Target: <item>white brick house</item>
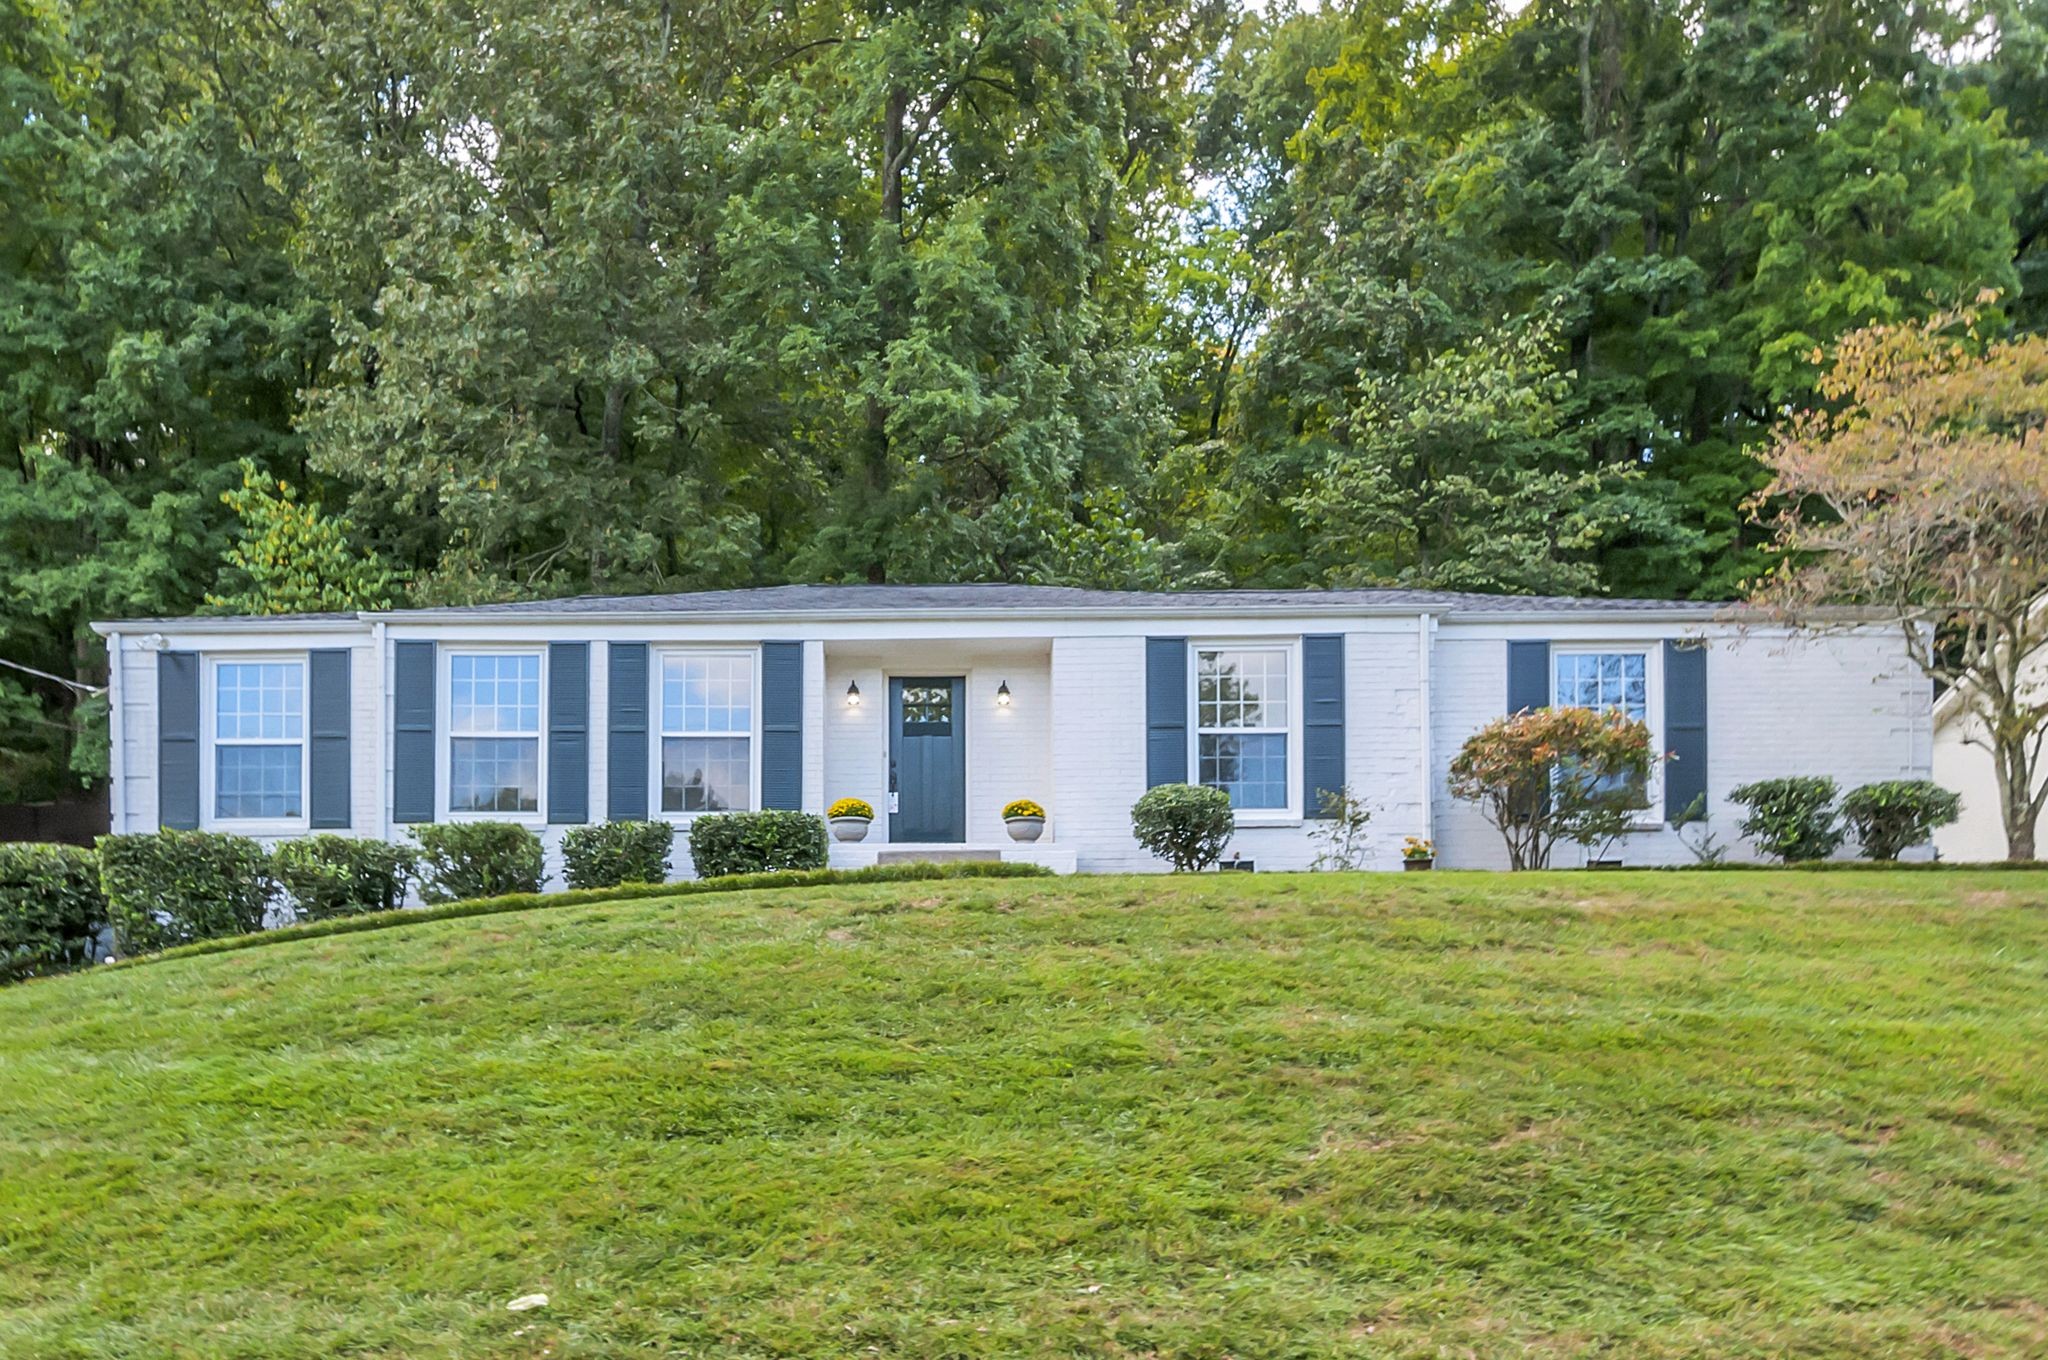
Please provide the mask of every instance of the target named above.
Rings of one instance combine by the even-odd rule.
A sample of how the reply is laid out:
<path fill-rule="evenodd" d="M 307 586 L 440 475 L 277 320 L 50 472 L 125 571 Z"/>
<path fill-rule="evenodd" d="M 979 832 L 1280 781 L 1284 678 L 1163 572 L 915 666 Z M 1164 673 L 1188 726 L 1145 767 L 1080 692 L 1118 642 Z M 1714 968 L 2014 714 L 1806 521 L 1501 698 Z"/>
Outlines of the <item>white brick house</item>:
<path fill-rule="evenodd" d="M 1731 623 L 1719 607 L 1667 602 L 1494 597 L 1405 590 L 1112 592 L 1042 586 L 812 586 L 302 617 L 157 619 L 98 624 L 111 656 L 113 829 L 196 826 L 274 839 L 325 829 L 400 840 L 411 822 L 476 818 L 527 822 L 554 848 L 565 827 L 592 820 L 665 817 L 681 831 L 702 811 L 770 806 L 820 811 L 842 796 L 866 798 L 879 813 L 865 842 L 833 845 L 835 865 L 938 854 L 998 855 L 1086 871 L 1162 869 L 1131 837 L 1130 807 L 1152 782 L 1213 782 L 1231 789 L 1240 827 L 1230 851 L 1265 871 L 1308 866 L 1317 790 L 1341 784 L 1371 803 L 1374 864 L 1394 868 L 1404 836 L 1434 838 L 1444 867 L 1504 866 L 1496 833 L 1444 791 L 1448 762 L 1471 731 L 1505 712 L 1556 702 L 1616 702 L 1649 723 L 1658 747 L 1681 755 L 1659 772 L 1651 810 L 1617 851 L 1625 863 L 1684 863 L 1690 856 L 1665 819 L 1703 790 L 1724 843 L 1735 840 L 1727 790 L 1759 777 L 1820 772 L 1844 784 L 1928 774 L 1932 731 L 1930 689 L 1886 627 L 1799 638 L 1767 625 Z M 1042 840 L 1023 846 L 1008 839 L 999 811 L 1012 798 L 1036 799 L 1050 814 Z"/>

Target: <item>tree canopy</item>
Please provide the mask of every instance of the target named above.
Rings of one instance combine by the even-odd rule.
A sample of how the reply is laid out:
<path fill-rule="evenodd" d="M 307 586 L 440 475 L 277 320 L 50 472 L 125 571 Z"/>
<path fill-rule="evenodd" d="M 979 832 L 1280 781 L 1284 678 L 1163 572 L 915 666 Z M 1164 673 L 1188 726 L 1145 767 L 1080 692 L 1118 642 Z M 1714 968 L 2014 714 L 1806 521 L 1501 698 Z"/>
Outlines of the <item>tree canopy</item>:
<path fill-rule="evenodd" d="M 1744 508 L 1770 479 L 1759 453 L 1787 412 L 1830 402 L 1819 383 L 1837 337 L 1871 323 L 1907 325 L 1994 289 L 1977 325 L 1993 339 L 2048 331 L 2048 3 L 2038 0 L 1807 7 L 1759 0 L 1371 0 L 1321 8 L 1182 0 L 754 4 L 744 0 L 219 0 L 0 0 L 0 422 L 11 461 L 0 483 L 0 655 L 90 683 L 104 678 L 89 619 L 352 600 L 432 603 L 801 580 L 999 580 L 1128 586 L 1375 584 L 1727 598 L 1761 570 L 1766 532 Z M 95 768 L 74 689 L 0 677 L 0 762 L 20 796 L 43 796 Z"/>

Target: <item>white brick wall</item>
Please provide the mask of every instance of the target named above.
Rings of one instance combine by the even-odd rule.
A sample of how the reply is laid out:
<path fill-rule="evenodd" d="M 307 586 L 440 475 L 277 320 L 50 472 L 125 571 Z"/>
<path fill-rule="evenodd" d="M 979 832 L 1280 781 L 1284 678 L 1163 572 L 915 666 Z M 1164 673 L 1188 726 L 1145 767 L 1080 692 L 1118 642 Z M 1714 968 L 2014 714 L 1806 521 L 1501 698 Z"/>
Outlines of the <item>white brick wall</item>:
<path fill-rule="evenodd" d="M 1926 776 L 1932 755 L 1928 682 L 1905 656 L 1901 639 L 1888 628 L 1803 639 L 1776 632 L 1721 629 L 1708 653 L 1708 781 L 1710 828 L 1736 860 L 1756 857 L 1737 831 L 1743 810 L 1727 801 L 1727 791 L 1744 783 L 1771 777 L 1814 774 L 1833 776 L 1844 790 L 1872 780 Z M 1449 764 L 1468 735 L 1506 710 L 1506 645 L 1510 634 L 1564 643 L 1576 640 L 1556 625 L 1544 631 L 1446 623 L 1440 631 L 1434 671 L 1435 704 L 1434 810 L 1439 861 L 1446 867 L 1505 868 L 1507 855 L 1498 834 L 1473 806 L 1450 798 L 1446 786 Z M 1627 864 L 1689 863 L 1693 857 L 1673 831 L 1661 828 L 1629 835 L 1613 852 Z M 1661 646 L 1663 637 L 1686 634 L 1639 627 L 1627 636 L 1609 634 L 1616 646 Z M 1561 866 L 1583 862 L 1575 847 L 1560 847 L 1553 862 Z M 1662 816 L 1661 797 L 1652 813 Z"/>
<path fill-rule="evenodd" d="M 805 639 L 805 807 L 818 812 L 838 796 L 862 796 L 884 810 L 870 839 L 887 838 L 887 674 L 965 674 L 970 844 L 1005 843 L 999 808 L 1011 798 L 1031 796 L 1049 808 L 1048 837 L 1092 871 L 1161 869 L 1130 837 L 1129 810 L 1145 788 L 1144 636 L 1225 635 L 1238 626 L 1289 642 L 1303 631 L 1342 631 L 1346 640 L 1346 782 L 1372 805 L 1371 863 L 1393 869 L 1403 836 L 1434 834 L 1444 866 L 1491 867 L 1504 862 L 1497 834 L 1444 788 L 1449 762 L 1466 735 L 1504 710 L 1508 639 L 1605 640 L 1651 646 L 1688 631 L 1678 626 L 1594 619 L 1583 626 L 1445 621 L 1423 665 L 1423 619 L 1381 617 L 1346 620 L 1161 619 L 1133 625 L 1034 623 L 984 640 L 930 633 L 898 641 L 887 624 L 839 625 L 829 640 Z M 1890 629 L 1812 639 L 1715 627 L 1709 658 L 1709 782 L 1715 831 L 1742 854 L 1726 792 L 1740 782 L 1782 774 L 1829 773 L 1846 788 L 1872 779 L 1925 776 L 1933 759 L 1929 690 Z M 407 829 L 389 825 L 389 646 L 380 665 L 372 632 L 212 636 L 196 620 L 169 645 L 202 651 L 354 646 L 353 830 L 403 839 Z M 150 831 L 157 823 L 156 652 L 125 634 L 119 658 L 120 782 L 114 802 L 117 830 Z M 607 816 L 609 641 L 586 624 L 558 634 L 526 632 L 525 642 L 555 636 L 590 641 L 590 816 Z M 1314 855 L 1313 823 L 1242 827 L 1231 849 L 1268 869 L 1305 868 Z M 1671 831 L 1633 834 L 1619 851 L 1628 863 L 1684 862 L 1690 857 Z M 642 626 L 619 635 L 660 642 L 686 633 Z M 858 681 L 865 701 L 853 710 L 842 701 L 848 681 Z M 544 831 L 553 873 L 563 827 Z M 994 705 L 995 688 L 1007 680 L 1014 702 L 1005 710 Z M 686 840 L 679 834 L 674 860 L 688 873 Z M 745 645 L 726 631 L 707 642 Z M 1431 722 L 1423 729 L 1425 669 Z"/>
<path fill-rule="evenodd" d="M 1061 842 L 1075 845 L 1083 871 L 1155 871 L 1166 867 L 1138 846 L 1130 831 L 1130 810 L 1145 789 L 1144 637 L 1056 638 L 1053 648 L 1053 707 L 1057 721 L 1053 758 L 1054 809 Z M 1424 834 L 1426 795 L 1421 779 L 1419 632 L 1413 622 L 1345 634 L 1347 784 L 1373 807 L 1369 842 L 1372 867 L 1397 868 L 1399 847 L 1404 836 Z M 1239 828 L 1229 852 L 1253 860 L 1261 870 L 1306 869 L 1316 854 L 1312 820 Z"/>
<path fill-rule="evenodd" d="M 967 843 L 982 845 L 1009 843 L 1001 812 L 1004 803 L 1027 796 L 1049 806 L 1048 836 L 1064 835 L 1051 795 L 1053 707 L 1050 664 L 1046 653 L 1020 654 L 1012 646 L 978 657 L 970 645 L 957 650 L 921 648 L 915 662 L 890 666 L 880 657 L 832 652 L 826 655 L 820 708 L 807 712 L 807 726 L 821 729 L 822 801 L 818 810 L 842 797 L 862 797 L 878 809 L 869 842 L 888 840 L 887 750 L 889 723 L 888 674 L 963 675 L 967 681 L 959 712 L 966 733 Z M 863 703 L 851 709 L 843 701 L 849 682 L 859 685 Z M 1008 707 L 997 706 L 996 689 L 1007 681 L 1013 699 Z"/>

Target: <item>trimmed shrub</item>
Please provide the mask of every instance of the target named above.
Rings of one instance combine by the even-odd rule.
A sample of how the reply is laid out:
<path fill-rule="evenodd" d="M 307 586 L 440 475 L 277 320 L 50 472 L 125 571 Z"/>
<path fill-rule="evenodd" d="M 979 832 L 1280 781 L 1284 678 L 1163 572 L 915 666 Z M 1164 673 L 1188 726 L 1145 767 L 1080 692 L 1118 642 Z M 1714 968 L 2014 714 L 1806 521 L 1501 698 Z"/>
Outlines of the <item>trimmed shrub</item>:
<path fill-rule="evenodd" d="M 0 843 L 0 982 L 61 971 L 92 962 L 95 933 L 106 918 L 105 900 L 100 887 L 99 858 L 91 848 L 54 844 Z"/>
<path fill-rule="evenodd" d="M 1858 787 L 1842 799 L 1841 810 L 1869 860 L 1895 861 L 1902 851 L 1927 842 L 1935 828 L 1956 822 L 1960 811 L 1960 796 L 1928 780 L 1897 780 L 1876 782 Z"/>
<path fill-rule="evenodd" d="M 1729 799 L 1750 809 L 1739 829 L 1744 837 L 1754 842 L 1763 853 L 1785 862 L 1827 859 L 1846 838 L 1832 805 L 1838 790 L 1833 778 L 1810 776 L 1763 780 L 1741 786 L 1731 791 Z"/>
<path fill-rule="evenodd" d="M 1170 862 L 1176 872 L 1199 871 L 1216 863 L 1233 835 L 1236 825 L 1228 794 L 1221 789 L 1183 784 L 1169 784 L 1150 788 L 1132 807 L 1132 826 L 1135 837 L 1146 850 Z"/>
<path fill-rule="evenodd" d="M 543 848 L 538 834 L 516 823 L 478 821 L 470 822 L 423 824 L 412 828 L 420 847 L 421 896 L 427 903 L 440 903 L 518 893 L 538 893 L 544 876 Z"/>
<path fill-rule="evenodd" d="M 312 921 L 401 908 L 409 886 L 417 873 L 418 855 L 412 848 L 374 840 L 324 834 L 283 842 L 271 854 L 271 872 L 278 885 L 292 900 L 297 921 Z"/>
<path fill-rule="evenodd" d="M 689 845 L 696 873 L 705 879 L 735 874 L 822 869 L 827 863 L 827 829 L 823 818 L 791 809 L 701 815 L 690 826 Z"/>
<path fill-rule="evenodd" d="M 121 953 L 145 952 L 194 941 L 259 930 L 275 889 L 267 854 L 255 841 L 241 836 L 199 831 L 166 830 L 155 833 L 104 836 L 98 839 L 102 888 Z"/>
<path fill-rule="evenodd" d="M 667 821 L 617 821 L 574 827 L 564 835 L 562 846 L 566 882 L 570 889 L 614 887 L 623 883 L 663 883 L 668 877 L 674 831 Z"/>

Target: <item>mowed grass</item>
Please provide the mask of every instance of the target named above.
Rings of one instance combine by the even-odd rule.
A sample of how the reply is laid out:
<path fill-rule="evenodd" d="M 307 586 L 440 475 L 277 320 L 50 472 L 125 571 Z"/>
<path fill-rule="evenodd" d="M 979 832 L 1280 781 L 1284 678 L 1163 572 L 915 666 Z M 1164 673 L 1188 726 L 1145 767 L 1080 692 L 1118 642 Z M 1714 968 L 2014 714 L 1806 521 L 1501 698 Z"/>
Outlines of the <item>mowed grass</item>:
<path fill-rule="evenodd" d="M 0 990 L 0 1356 L 648 1356 L 2044 1355 L 2048 1345 L 2048 875 L 2036 873 L 1617 873 L 985 881 L 754 893 L 530 911 L 118 969 Z M 537 1291 L 547 1307 L 513 1314 L 505 1302 Z"/>

